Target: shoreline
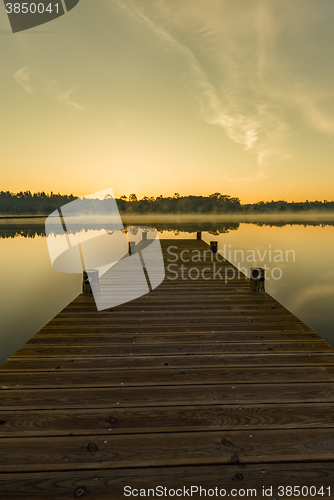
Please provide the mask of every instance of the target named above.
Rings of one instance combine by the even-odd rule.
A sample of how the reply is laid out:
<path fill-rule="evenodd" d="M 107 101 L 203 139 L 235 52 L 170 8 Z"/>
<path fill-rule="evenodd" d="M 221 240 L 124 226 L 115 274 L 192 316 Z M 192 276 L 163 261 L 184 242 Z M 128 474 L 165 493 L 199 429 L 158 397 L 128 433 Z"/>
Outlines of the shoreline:
<path fill-rule="evenodd" d="M 0 220 L 19 219 L 36 219 L 43 218 L 45 219 L 49 216 L 47 215 L 12 215 L 8 216 L 0 215 Z"/>
<path fill-rule="evenodd" d="M 138 214 L 134 213 L 128 214 L 120 212 L 121 217 L 125 221 L 151 220 L 156 222 L 177 221 L 187 221 L 191 222 L 198 221 L 222 221 L 229 222 L 236 221 L 241 222 L 245 221 L 272 220 L 288 221 L 325 220 L 334 220 L 334 212 L 310 212 L 302 214 L 300 213 L 279 213 L 275 212 L 254 214 L 230 213 L 221 214 L 213 213 L 204 214 L 190 213 L 179 214 L 175 213 L 168 214 L 164 213 Z M 37 219 L 46 219 L 51 215 L 41 215 L 37 214 L 25 215 L 8 215 L 0 214 L 0 220 L 14 220 Z M 101 218 L 107 217 L 105 214 L 101 214 L 101 216 L 97 215 L 96 217 Z"/>

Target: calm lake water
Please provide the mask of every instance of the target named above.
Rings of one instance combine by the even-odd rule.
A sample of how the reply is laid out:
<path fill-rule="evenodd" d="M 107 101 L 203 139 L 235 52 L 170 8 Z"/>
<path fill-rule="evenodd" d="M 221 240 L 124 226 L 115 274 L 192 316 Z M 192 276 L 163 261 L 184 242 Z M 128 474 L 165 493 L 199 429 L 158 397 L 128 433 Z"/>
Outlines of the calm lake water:
<path fill-rule="evenodd" d="M 190 222 L 181 221 L 169 222 L 164 221 L 155 224 L 150 220 L 150 224 L 158 229 L 160 238 L 196 238 L 195 232 L 201 230 L 203 239 L 207 242 L 213 240 L 218 241 L 219 248 L 234 265 L 247 271 L 253 266 L 267 266 L 266 290 L 274 297 L 326 340 L 334 347 L 334 309 L 332 303 L 334 295 L 334 222 L 307 221 L 302 223 L 271 222 L 261 223 L 212 221 Z M 0 246 L 2 286 L 0 312 L 0 363 L 2 363 L 81 292 L 81 276 L 56 272 L 51 266 L 44 231 L 44 219 L 16 220 L 0 220 Z"/>

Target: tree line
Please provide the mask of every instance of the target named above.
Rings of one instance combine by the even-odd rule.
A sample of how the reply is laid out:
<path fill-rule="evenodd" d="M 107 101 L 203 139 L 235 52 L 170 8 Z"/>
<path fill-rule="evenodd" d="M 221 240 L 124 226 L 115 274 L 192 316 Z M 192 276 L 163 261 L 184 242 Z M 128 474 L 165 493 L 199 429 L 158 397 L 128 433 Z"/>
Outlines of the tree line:
<path fill-rule="evenodd" d="M 142 215 L 159 214 L 177 215 L 188 214 L 249 214 L 298 213 L 302 213 L 314 211 L 319 212 L 334 211 L 334 201 L 319 201 L 289 202 L 283 200 L 261 201 L 251 204 L 242 204 L 238 198 L 216 192 L 208 196 L 196 196 L 192 195 L 182 196 L 178 193 L 168 197 L 161 196 L 153 197 L 144 196 L 141 200 L 133 193 L 128 196 L 124 195 L 115 199 L 120 213 L 127 215 L 133 215 L 138 214 Z M 3 190 L 0 194 L 0 215 L 47 215 L 64 205 L 78 198 L 77 196 L 40 192 L 33 194 L 29 191 L 14 193 Z M 86 210 L 92 207 L 95 212 L 100 211 L 105 214 L 110 207 L 110 194 L 106 200 L 84 200 L 81 205 Z"/>
<path fill-rule="evenodd" d="M 0 214 L 5 215 L 48 215 L 65 204 L 76 199 L 77 197 L 73 195 L 62 195 L 58 193 L 56 194 L 52 192 L 49 195 L 44 192 L 38 192 L 33 194 L 29 191 L 14 193 L 7 191 L 0 191 Z"/>

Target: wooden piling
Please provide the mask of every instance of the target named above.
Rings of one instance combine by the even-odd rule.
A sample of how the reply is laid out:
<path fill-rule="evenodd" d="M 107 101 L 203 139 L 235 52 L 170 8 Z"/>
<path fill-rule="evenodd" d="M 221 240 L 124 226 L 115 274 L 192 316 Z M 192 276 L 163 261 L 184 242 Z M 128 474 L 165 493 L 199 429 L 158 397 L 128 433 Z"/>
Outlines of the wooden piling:
<path fill-rule="evenodd" d="M 217 253 L 218 247 L 218 242 L 216 241 L 210 241 L 210 249 L 213 253 Z"/>
<path fill-rule="evenodd" d="M 91 270 L 85 270 L 83 273 L 83 279 L 82 290 L 83 294 L 87 295 L 91 295 L 92 293 L 96 291 L 96 292 L 100 291 L 99 280 L 99 274 L 98 270 L 94 269 L 89 269 Z"/>
<path fill-rule="evenodd" d="M 201 240 L 202 238 L 202 232 L 197 232 L 197 240 Z"/>
<path fill-rule="evenodd" d="M 250 269 L 250 290 L 256 292 L 264 292 L 265 290 L 265 269 L 256 267 Z"/>
<path fill-rule="evenodd" d="M 132 255 L 135 253 L 135 248 L 136 242 L 132 241 L 130 241 L 128 247 L 129 254 Z"/>

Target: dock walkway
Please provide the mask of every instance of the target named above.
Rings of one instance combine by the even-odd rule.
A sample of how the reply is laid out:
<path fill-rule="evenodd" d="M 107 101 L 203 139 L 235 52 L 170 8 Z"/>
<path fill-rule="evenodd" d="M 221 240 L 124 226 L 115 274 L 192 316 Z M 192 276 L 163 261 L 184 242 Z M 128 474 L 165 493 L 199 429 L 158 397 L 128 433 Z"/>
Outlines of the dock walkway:
<path fill-rule="evenodd" d="M 278 486 L 305 486 L 300 498 L 326 499 L 334 497 L 334 349 L 267 293 L 249 292 L 249 279 L 242 275 L 225 281 L 230 263 L 214 261 L 222 272 L 214 280 L 212 256 L 205 241 L 188 240 L 161 240 L 167 271 L 165 280 L 156 290 L 136 300 L 98 313 L 92 296 L 80 295 L 0 367 L 0 500 L 91 498 L 95 500 L 125 499 L 124 486 L 148 490 L 160 486 L 177 490 L 177 498 L 188 498 L 187 488 L 194 487 L 192 498 L 200 498 L 195 488 L 226 490 L 226 497 L 249 498 L 248 489 L 256 489 L 256 498 L 294 498 L 288 491 L 281 495 Z M 192 251 L 201 251 L 201 262 L 191 262 Z M 180 253 L 188 249 L 183 255 L 189 262 L 181 262 Z M 189 271 L 196 266 L 201 277 L 194 279 L 197 271 Z M 263 486 L 269 494 L 263 496 Z"/>

